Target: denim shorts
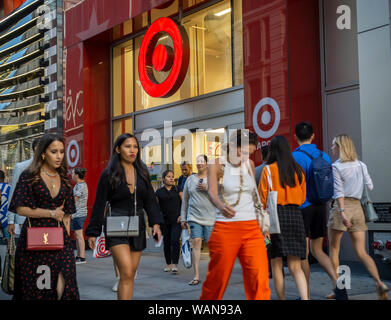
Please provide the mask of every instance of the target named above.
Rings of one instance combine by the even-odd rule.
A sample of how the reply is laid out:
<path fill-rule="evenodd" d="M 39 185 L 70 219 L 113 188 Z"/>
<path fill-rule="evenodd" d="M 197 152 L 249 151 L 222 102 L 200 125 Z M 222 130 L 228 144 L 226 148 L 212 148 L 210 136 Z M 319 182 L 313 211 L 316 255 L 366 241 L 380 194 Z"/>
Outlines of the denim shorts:
<path fill-rule="evenodd" d="M 87 217 L 86 216 L 84 217 L 78 217 L 71 219 L 71 230 L 75 231 L 83 229 L 83 226 L 85 221 Z"/>
<path fill-rule="evenodd" d="M 190 221 L 188 222 L 190 229 L 190 234 L 192 239 L 197 238 L 203 238 L 207 243 L 209 240 L 210 236 L 213 229 L 213 226 L 204 226 L 192 221 Z"/>
<path fill-rule="evenodd" d="M 10 235 L 8 231 L 8 226 L 4 228 L 2 228 L 3 238 L 5 239 L 9 239 L 10 237 Z"/>

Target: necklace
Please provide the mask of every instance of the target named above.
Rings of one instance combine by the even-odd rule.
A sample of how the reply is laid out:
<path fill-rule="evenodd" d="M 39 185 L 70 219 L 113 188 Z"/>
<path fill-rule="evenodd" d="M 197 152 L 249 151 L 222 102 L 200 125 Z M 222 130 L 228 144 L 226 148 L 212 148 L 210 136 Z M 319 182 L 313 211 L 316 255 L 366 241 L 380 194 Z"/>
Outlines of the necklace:
<path fill-rule="evenodd" d="M 42 170 L 46 175 L 50 177 L 51 188 L 52 188 L 51 192 L 52 194 L 55 188 L 55 182 L 53 178 L 57 176 L 58 176 L 58 172 L 54 173 L 56 174 L 51 174 L 47 172 L 47 171 L 42 168 Z"/>
<path fill-rule="evenodd" d="M 237 201 L 233 204 L 229 204 L 225 197 L 223 185 L 223 182 L 220 185 L 220 190 L 223 202 L 227 205 L 232 207 L 236 207 L 239 204 L 243 190 L 243 181 L 244 183 L 243 174 L 243 170 L 241 165 L 240 170 L 240 187 Z M 222 180 L 223 180 L 225 167 L 223 164 L 222 167 L 221 166 L 223 172 L 222 175 L 223 175 Z"/>

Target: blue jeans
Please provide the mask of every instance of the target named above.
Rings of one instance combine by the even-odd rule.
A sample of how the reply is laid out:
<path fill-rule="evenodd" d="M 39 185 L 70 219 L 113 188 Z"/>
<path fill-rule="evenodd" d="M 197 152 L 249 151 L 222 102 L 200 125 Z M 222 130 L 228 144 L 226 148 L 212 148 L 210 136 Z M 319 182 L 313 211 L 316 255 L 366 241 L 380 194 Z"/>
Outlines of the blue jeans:
<path fill-rule="evenodd" d="M 209 240 L 210 236 L 213 229 L 213 226 L 204 226 L 192 221 L 190 221 L 188 222 L 190 229 L 190 233 L 191 239 L 198 238 L 203 238 L 207 243 Z"/>

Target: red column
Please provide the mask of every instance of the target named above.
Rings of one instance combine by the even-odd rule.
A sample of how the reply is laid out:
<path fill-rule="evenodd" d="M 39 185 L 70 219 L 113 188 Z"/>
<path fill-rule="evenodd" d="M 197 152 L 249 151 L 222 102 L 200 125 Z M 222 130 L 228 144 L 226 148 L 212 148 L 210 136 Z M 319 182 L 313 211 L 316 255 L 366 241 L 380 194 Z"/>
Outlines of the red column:
<path fill-rule="evenodd" d="M 4 16 L 6 16 L 11 12 L 13 11 L 14 7 L 14 0 L 4 0 Z"/>

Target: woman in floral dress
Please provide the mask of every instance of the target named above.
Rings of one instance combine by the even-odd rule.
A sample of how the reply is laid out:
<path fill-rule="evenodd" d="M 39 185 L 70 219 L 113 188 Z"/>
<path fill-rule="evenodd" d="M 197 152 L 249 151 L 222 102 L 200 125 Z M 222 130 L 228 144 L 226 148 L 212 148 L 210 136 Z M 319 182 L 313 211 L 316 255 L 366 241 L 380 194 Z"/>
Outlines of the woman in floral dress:
<path fill-rule="evenodd" d="M 70 217 L 76 210 L 70 181 L 67 177 L 67 168 L 64 143 L 62 139 L 49 133 L 41 138 L 32 163 L 28 169 L 21 174 L 11 201 L 10 210 L 27 218 L 23 225 L 15 255 L 15 267 L 14 300 L 64 300 L 79 299 L 79 295 L 76 277 L 75 259 L 69 233 Z M 63 250 L 30 251 L 26 249 L 27 239 L 27 229 L 31 223 L 31 227 L 57 227 L 59 223 L 63 230 L 64 240 L 64 246 Z"/>

